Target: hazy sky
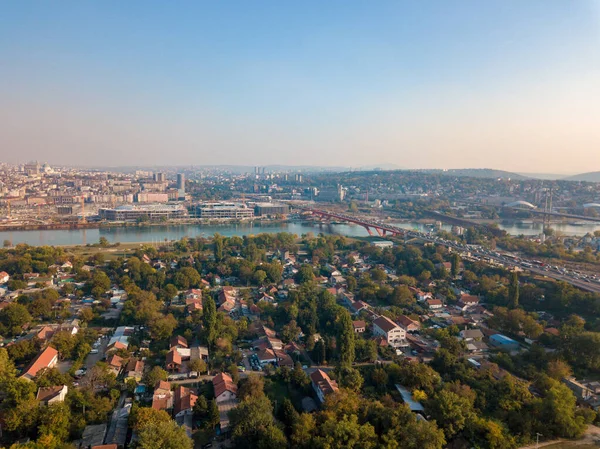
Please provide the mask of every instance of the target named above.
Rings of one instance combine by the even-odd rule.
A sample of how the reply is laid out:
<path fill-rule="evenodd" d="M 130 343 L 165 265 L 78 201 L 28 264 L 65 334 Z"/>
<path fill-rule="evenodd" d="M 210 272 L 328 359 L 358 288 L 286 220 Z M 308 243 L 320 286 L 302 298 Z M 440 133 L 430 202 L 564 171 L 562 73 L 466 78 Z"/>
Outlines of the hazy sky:
<path fill-rule="evenodd" d="M 407 168 L 444 168 L 487 167 L 526 172 L 570 173 L 600 170 L 600 0 L 434 0 L 206 1 L 80 1 L 17 1 L 4 1 L 0 6 L 0 160 L 9 162 L 44 161 L 57 164 L 117 165 L 208 164 L 273 164 L 361 166 L 388 163 Z"/>

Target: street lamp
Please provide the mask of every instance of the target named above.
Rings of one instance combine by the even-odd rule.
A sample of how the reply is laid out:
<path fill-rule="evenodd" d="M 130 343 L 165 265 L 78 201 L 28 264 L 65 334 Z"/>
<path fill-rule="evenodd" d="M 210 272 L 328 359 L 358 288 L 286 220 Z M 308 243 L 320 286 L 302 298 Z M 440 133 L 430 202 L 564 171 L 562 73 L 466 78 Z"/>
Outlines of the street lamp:
<path fill-rule="evenodd" d="M 536 449 L 540 448 L 539 447 L 539 437 L 542 436 L 544 436 L 540 433 L 536 432 Z"/>

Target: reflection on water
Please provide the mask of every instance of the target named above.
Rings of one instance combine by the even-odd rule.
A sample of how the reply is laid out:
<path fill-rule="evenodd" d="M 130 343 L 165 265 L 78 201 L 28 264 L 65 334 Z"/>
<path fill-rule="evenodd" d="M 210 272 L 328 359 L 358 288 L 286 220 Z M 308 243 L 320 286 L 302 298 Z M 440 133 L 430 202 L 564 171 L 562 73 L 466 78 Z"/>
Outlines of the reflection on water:
<path fill-rule="evenodd" d="M 209 237 L 216 233 L 226 236 L 240 236 L 253 234 L 287 232 L 300 235 L 312 232 L 316 234 L 321 233 L 345 235 L 353 237 L 368 236 L 367 231 L 361 226 L 350 224 L 325 224 L 305 222 L 270 223 L 249 223 L 214 225 L 175 225 L 136 227 L 120 227 L 96 229 L 68 230 L 8 231 L 0 232 L 0 241 L 9 240 L 12 244 L 25 243 L 32 245 L 78 245 L 98 242 L 100 237 L 105 237 L 110 243 L 161 242 L 167 240 L 178 240 L 184 237 Z M 513 235 L 539 235 L 542 231 L 542 223 L 517 223 L 507 224 L 499 224 L 500 228 Z M 584 235 L 600 229 L 600 224 L 590 224 L 581 225 L 563 224 L 553 224 L 552 228 L 567 235 Z M 396 226 L 406 229 L 427 232 L 432 228 L 419 223 L 395 223 Z M 445 224 L 442 229 L 450 231 L 451 226 Z"/>

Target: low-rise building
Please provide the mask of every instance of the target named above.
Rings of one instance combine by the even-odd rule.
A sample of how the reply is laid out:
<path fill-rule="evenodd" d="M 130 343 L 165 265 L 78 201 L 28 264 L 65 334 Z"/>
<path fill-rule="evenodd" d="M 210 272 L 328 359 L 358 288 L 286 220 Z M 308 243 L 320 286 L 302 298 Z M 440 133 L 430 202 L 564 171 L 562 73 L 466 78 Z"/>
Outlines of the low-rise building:
<path fill-rule="evenodd" d="M 233 381 L 230 375 L 226 373 L 221 373 L 214 377 L 212 381 L 215 395 L 215 399 L 217 403 L 230 401 L 237 398 L 237 385 Z"/>
<path fill-rule="evenodd" d="M 45 368 L 53 368 L 57 365 L 58 361 L 58 351 L 52 347 L 48 346 L 38 354 L 35 358 L 25 370 L 20 377 L 25 379 L 32 380 L 37 374 L 41 370 Z"/>
<path fill-rule="evenodd" d="M 59 385 L 61 386 L 43 387 L 39 388 L 37 393 L 36 400 L 48 405 L 61 402 L 65 400 L 66 395 L 68 391 L 68 387 L 65 385 Z"/>
<path fill-rule="evenodd" d="M 406 331 L 390 319 L 384 316 L 381 316 L 373 321 L 373 335 L 384 337 L 388 345 L 396 348 L 401 346 L 404 344 L 406 337 Z"/>
<path fill-rule="evenodd" d="M 366 329 L 366 325 L 365 321 L 361 320 L 356 320 L 358 321 L 353 321 L 353 328 L 355 333 L 364 333 Z"/>
<path fill-rule="evenodd" d="M 337 382 L 331 380 L 329 376 L 323 371 L 318 369 L 310 375 L 312 386 L 320 402 L 323 403 L 327 395 L 331 394 L 338 391 L 338 387 Z"/>

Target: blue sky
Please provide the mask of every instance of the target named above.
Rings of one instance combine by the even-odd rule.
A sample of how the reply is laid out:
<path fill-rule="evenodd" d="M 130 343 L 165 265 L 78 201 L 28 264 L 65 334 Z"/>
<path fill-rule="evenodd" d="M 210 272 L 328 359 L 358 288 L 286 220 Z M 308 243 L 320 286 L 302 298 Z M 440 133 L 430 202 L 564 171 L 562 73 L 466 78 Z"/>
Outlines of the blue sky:
<path fill-rule="evenodd" d="M 122 165 L 127 164 L 301 164 L 357 166 L 389 163 L 408 168 L 492 167 L 520 171 L 574 172 L 600 170 L 600 6 L 597 0 L 459 1 L 310 1 L 162 2 L 154 1 L 50 2 L 21 0 L 0 5 L 0 157 L 11 162 L 35 159 L 62 164 Z"/>

